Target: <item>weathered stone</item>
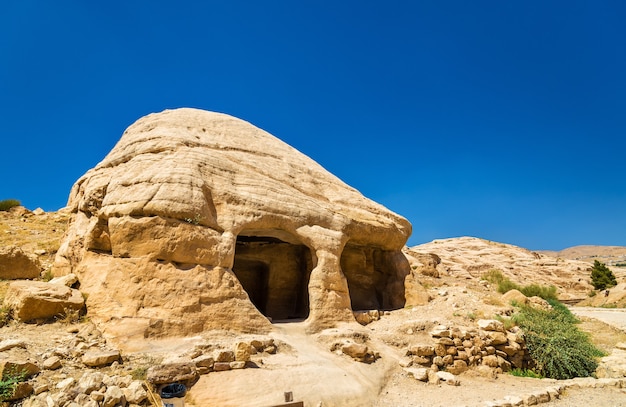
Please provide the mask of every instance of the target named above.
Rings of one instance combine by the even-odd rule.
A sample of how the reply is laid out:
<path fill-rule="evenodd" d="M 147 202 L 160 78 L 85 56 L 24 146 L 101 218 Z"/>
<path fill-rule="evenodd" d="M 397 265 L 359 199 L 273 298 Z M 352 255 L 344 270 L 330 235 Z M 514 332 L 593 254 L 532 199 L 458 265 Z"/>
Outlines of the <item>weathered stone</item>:
<path fill-rule="evenodd" d="M 122 390 L 117 386 L 108 386 L 104 395 L 104 399 L 102 403 L 102 407 L 115 407 L 117 406 L 122 407 L 126 406 L 125 396 Z"/>
<path fill-rule="evenodd" d="M 98 390 L 102 387 L 104 378 L 104 374 L 97 371 L 93 372 L 85 372 L 79 380 L 77 386 L 80 392 L 88 395 L 92 393 L 93 391 Z"/>
<path fill-rule="evenodd" d="M 78 279 L 76 275 L 72 273 L 73 274 L 63 275 L 65 276 L 56 277 L 52 279 L 47 283 L 52 284 L 56 284 L 63 285 L 68 287 L 72 287 L 77 281 L 78 283 Z"/>
<path fill-rule="evenodd" d="M 430 332 L 430 336 L 437 337 L 445 337 L 450 338 L 451 336 L 451 332 L 446 326 L 440 325 L 436 327 Z"/>
<path fill-rule="evenodd" d="M 98 402 L 103 401 L 105 396 L 103 392 L 97 391 L 92 391 L 90 394 L 90 398 L 95 401 Z"/>
<path fill-rule="evenodd" d="M 153 384 L 167 384 L 177 382 L 192 382 L 198 379 L 198 375 L 194 363 L 179 363 L 177 364 L 157 365 L 149 368 L 147 374 L 147 380 Z"/>
<path fill-rule="evenodd" d="M 17 347 L 26 349 L 26 342 L 25 342 L 21 340 L 9 339 L 11 340 L 5 340 L 0 342 L 0 352 L 1 352 L 12 349 Z"/>
<path fill-rule="evenodd" d="M 412 376 L 417 380 L 424 382 L 428 381 L 428 375 L 429 369 L 425 368 L 406 368 L 405 371 L 410 375 L 408 376 Z"/>
<path fill-rule="evenodd" d="M 129 375 L 115 375 L 117 376 L 113 376 L 114 382 L 114 384 L 121 388 L 125 388 L 129 386 L 133 382 L 133 378 Z"/>
<path fill-rule="evenodd" d="M 351 357 L 356 360 L 363 360 L 367 354 L 369 348 L 363 344 L 349 343 L 341 347 L 343 353 Z"/>
<path fill-rule="evenodd" d="M 75 183 L 67 205 L 72 214 L 69 227 L 55 260 L 54 275 L 76 273 L 81 281 L 81 290 L 89 295 L 87 303 L 91 319 L 116 338 L 131 332 L 139 337 L 185 335 L 224 327 L 241 332 L 267 332 L 270 328 L 269 320 L 308 316 L 308 329 L 316 331 L 343 321 L 354 321 L 353 310 L 403 307 L 405 303 L 404 278 L 409 272 L 409 263 L 401 251 L 412 229 L 408 221 L 358 193 L 306 156 L 267 133 L 243 121 L 226 115 L 191 109 L 178 109 L 147 116 L 132 124 L 104 160 Z M 249 283 L 259 267 L 265 267 L 269 283 L 263 290 Z M 304 295 L 308 302 L 298 301 Z"/>
<path fill-rule="evenodd" d="M 458 375 L 468 370 L 468 366 L 466 362 L 462 360 L 455 360 L 451 366 L 447 367 L 447 371 L 454 375 Z"/>
<path fill-rule="evenodd" d="M 481 319 L 477 321 L 477 323 L 478 327 L 483 330 L 488 331 L 505 332 L 504 326 L 503 323 L 497 320 L 487 320 Z"/>
<path fill-rule="evenodd" d="M 513 303 L 521 305 L 524 305 L 528 303 L 528 299 L 524 294 L 519 291 L 515 289 L 513 289 L 503 294 L 502 299 L 502 301 L 508 304 L 512 304 Z"/>
<path fill-rule="evenodd" d="M 264 345 L 262 341 L 258 340 L 252 340 L 249 344 L 257 350 L 257 352 L 263 352 L 265 346 Z"/>
<path fill-rule="evenodd" d="M 431 345 L 416 345 L 410 348 L 410 352 L 412 355 L 419 356 L 431 356 L 435 354 L 434 347 Z"/>
<path fill-rule="evenodd" d="M 498 358 L 497 356 L 493 355 L 489 355 L 482 358 L 482 364 L 486 366 L 493 367 L 499 367 Z"/>
<path fill-rule="evenodd" d="M 432 362 L 431 357 L 427 357 L 415 356 L 412 361 L 417 364 L 427 366 L 431 365 Z"/>
<path fill-rule="evenodd" d="M 6 398 L 4 398 L 1 400 L 10 401 L 24 399 L 32 394 L 34 390 L 32 385 L 27 382 L 20 382 L 15 384 L 15 388 L 13 390 L 12 394 Z"/>
<path fill-rule="evenodd" d="M 250 360 L 250 346 L 248 343 L 244 342 L 237 342 L 234 349 L 235 361 L 241 361 L 246 362 Z"/>
<path fill-rule="evenodd" d="M 43 361 L 42 365 L 43 369 L 48 370 L 55 370 L 61 367 L 62 366 L 60 358 L 56 356 L 52 356 Z"/>
<path fill-rule="evenodd" d="M 245 368 L 246 364 L 246 362 L 244 361 L 233 361 L 235 362 L 230 362 L 230 366 L 232 370 L 242 369 Z"/>
<path fill-rule="evenodd" d="M 212 356 L 206 355 L 202 355 L 197 357 L 192 360 L 196 367 L 205 367 L 212 368 L 215 362 L 214 358 Z"/>
<path fill-rule="evenodd" d="M 444 337 L 442 337 L 437 339 L 436 343 L 446 346 L 452 346 L 454 345 L 454 341 L 450 338 Z"/>
<path fill-rule="evenodd" d="M 428 372 L 428 383 L 431 384 L 437 385 L 442 381 L 437 373 L 439 373 L 438 371 L 430 370 Z"/>
<path fill-rule="evenodd" d="M 495 346 L 505 344 L 509 341 L 508 340 L 506 334 L 502 332 L 492 331 L 490 331 L 486 333 L 487 339 L 487 343 L 491 345 L 491 346 Z"/>
<path fill-rule="evenodd" d="M 218 372 L 222 371 L 226 371 L 231 370 L 231 362 L 216 362 L 213 367 L 214 371 Z"/>
<path fill-rule="evenodd" d="M 119 361 L 121 356 L 119 350 L 90 350 L 84 353 L 82 358 L 82 362 L 87 366 L 92 367 L 100 367 L 109 365 L 116 361 Z"/>
<path fill-rule="evenodd" d="M 438 356 L 444 357 L 447 353 L 446 347 L 444 345 L 440 344 L 436 344 L 435 346 L 434 344 L 434 353 Z"/>
<path fill-rule="evenodd" d="M 469 356 L 466 351 L 458 351 L 456 355 L 455 359 L 463 360 L 467 361 L 469 358 Z"/>
<path fill-rule="evenodd" d="M 69 310 L 79 311 L 85 303 L 83 297 L 79 291 L 60 285 L 56 285 L 38 281 L 15 281 L 10 283 L 5 299 L 4 304 L 10 307 L 13 311 L 13 317 L 18 320 L 26 322 L 37 319 L 48 319 L 57 316 L 62 316 Z"/>
<path fill-rule="evenodd" d="M 76 384 L 76 380 L 72 377 L 69 377 L 57 383 L 55 387 L 63 392 L 67 392 Z"/>
<path fill-rule="evenodd" d="M 215 360 L 217 362 L 230 362 L 235 361 L 235 354 L 233 351 L 225 350 L 221 350 L 216 353 Z"/>
<path fill-rule="evenodd" d="M 142 382 L 138 380 L 133 380 L 128 387 L 122 389 L 124 395 L 127 402 L 133 404 L 141 404 L 148 396 L 146 389 L 144 387 Z"/>
<path fill-rule="evenodd" d="M 3 360 L 0 360 L 0 378 L 3 380 L 7 380 L 8 377 L 15 376 L 22 376 L 25 380 L 31 377 L 40 372 L 39 368 L 36 364 L 32 362 L 27 360 L 22 360 L 7 359 Z"/>
<path fill-rule="evenodd" d="M 2 246 L 0 249 L 0 280 L 27 279 L 31 279 L 39 277 L 41 272 L 41 266 L 38 259 L 36 257 L 32 257 L 23 252 L 22 249 L 16 246 Z"/>

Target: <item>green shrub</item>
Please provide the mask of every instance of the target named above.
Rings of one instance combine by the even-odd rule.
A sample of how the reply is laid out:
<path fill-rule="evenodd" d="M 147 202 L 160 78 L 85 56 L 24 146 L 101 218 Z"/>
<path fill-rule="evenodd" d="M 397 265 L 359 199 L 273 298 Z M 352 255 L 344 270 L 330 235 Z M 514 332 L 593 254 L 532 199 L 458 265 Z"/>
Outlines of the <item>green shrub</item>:
<path fill-rule="evenodd" d="M 20 206 L 21 204 L 22 203 L 18 200 L 12 199 L 6 199 L 8 200 L 4 200 L 0 201 L 0 211 L 7 211 L 14 207 Z"/>
<path fill-rule="evenodd" d="M 521 286 L 515 283 L 503 275 L 501 271 L 497 269 L 492 269 L 482 275 L 483 279 L 497 285 L 497 291 L 503 294 L 514 289 L 515 289 L 523 293 L 526 297 L 538 296 L 546 300 L 553 299 L 557 299 L 557 290 L 555 286 L 544 286 L 536 284 L 533 284 L 525 286 Z"/>
<path fill-rule="evenodd" d="M 518 377 L 539 378 L 539 379 L 544 377 L 530 369 L 526 369 L 514 368 L 509 373 L 514 376 Z"/>
<path fill-rule="evenodd" d="M 597 366 L 596 358 L 604 354 L 591 343 L 588 335 L 579 330 L 576 325 L 579 321 L 564 305 L 554 300 L 548 300 L 554 309 L 548 311 L 534 308 L 527 306 L 521 306 L 513 318 L 519 327 L 523 330 L 528 351 L 533 363 L 533 371 L 545 377 L 556 379 L 567 379 L 577 377 L 585 377 L 593 375 Z"/>
<path fill-rule="evenodd" d="M 494 318 L 495 319 L 501 322 L 506 330 L 510 330 L 512 328 L 516 325 L 513 319 L 508 317 L 504 317 L 501 315 L 495 315 Z"/>
<path fill-rule="evenodd" d="M 492 283 L 497 284 L 504 280 L 505 278 L 500 269 L 491 269 L 487 272 L 482 274 L 481 278 Z"/>
<path fill-rule="evenodd" d="M 615 277 L 611 270 L 603 263 L 599 262 L 598 260 L 594 260 L 594 264 L 591 270 L 591 276 L 592 284 L 596 290 L 603 290 L 613 287 L 618 284 Z"/>
<path fill-rule="evenodd" d="M 514 289 L 520 291 L 521 287 L 506 277 L 503 281 L 499 282 L 497 286 L 497 290 L 498 292 L 503 294 Z"/>
<path fill-rule="evenodd" d="M 553 300 L 557 300 L 557 290 L 555 286 L 544 286 L 536 284 L 532 284 L 530 285 L 524 286 L 519 289 L 525 296 L 530 297 L 537 296 L 542 298 L 547 301 L 552 299 Z"/>
<path fill-rule="evenodd" d="M 24 380 L 27 372 L 23 371 L 12 370 L 4 373 L 0 380 L 0 401 L 4 401 L 12 396 L 15 390 L 18 383 Z"/>

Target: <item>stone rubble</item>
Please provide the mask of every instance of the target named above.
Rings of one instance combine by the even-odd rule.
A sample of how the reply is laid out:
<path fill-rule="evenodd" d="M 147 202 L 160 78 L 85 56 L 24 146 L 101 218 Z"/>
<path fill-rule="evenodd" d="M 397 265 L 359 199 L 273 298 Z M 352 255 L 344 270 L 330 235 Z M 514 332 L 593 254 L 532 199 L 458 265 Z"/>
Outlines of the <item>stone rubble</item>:
<path fill-rule="evenodd" d="M 148 397 L 149 391 L 156 393 L 166 384 L 181 383 L 189 387 L 193 386 L 201 374 L 259 366 L 264 355 L 275 354 L 278 350 L 278 344 L 272 339 L 255 339 L 248 341 L 235 341 L 229 345 L 207 345 L 172 359 L 185 362 L 159 363 L 152 357 L 138 357 L 134 355 L 123 355 L 119 350 L 108 348 L 99 331 L 90 322 L 72 326 L 65 331 L 74 336 L 64 345 L 59 345 L 42 354 L 37 355 L 28 353 L 29 343 L 8 338 L 0 343 L 0 377 L 5 380 L 19 376 L 12 396 L 4 401 L 17 401 L 23 407 L 135 407 L 152 405 Z M 15 356 L 16 351 L 30 354 L 26 359 Z M 137 366 L 145 366 L 146 361 L 152 365 L 143 369 Z"/>

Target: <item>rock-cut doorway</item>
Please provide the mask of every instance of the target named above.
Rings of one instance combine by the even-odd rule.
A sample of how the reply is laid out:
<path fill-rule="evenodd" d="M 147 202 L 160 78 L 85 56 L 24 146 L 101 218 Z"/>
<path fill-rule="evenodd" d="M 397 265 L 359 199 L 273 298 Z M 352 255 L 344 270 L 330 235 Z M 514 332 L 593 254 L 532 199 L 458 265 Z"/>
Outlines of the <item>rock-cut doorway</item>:
<path fill-rule="evenodd" d="M 310 249 L 302 244 L 296 244 L 273 237 L 239 235 L 237 239 L 233 271 L 254 305 L 260 312 L 273 321 L 279 321 L 293 319 L 304 319 L 308 317 L 309 311 L 308 285 L 313 263 Z"/>

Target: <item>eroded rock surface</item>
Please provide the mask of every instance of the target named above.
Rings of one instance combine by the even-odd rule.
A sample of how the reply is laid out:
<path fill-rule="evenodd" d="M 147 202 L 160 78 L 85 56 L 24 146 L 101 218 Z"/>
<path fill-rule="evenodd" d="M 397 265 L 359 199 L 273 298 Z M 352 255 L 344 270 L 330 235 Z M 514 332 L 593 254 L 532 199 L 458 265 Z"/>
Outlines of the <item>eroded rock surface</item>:
<path fill-rule="evenodd" d="M 67 205 L 72 211 L 70 225 L 57 256 L 54 271 L 57 275 L 77 273 L 81 291 L 88 295 L 87 306 L 92 320 L 105 326 L 108 336 L 143 336 L 183 335 L 223 327 L 244 332 L 259 332 L 269 329 L 271 319 L 306 318 L 311 330 L 321 329 L 340 321 L 353 321 L 353 309 L 397 308 L 404 306 L 404 280 L 410 268 L 401 250 L 412 229 L 408 221 L 367 198 L 282 141 L 248 123 L 230 116 L 193 109 L 179 109 L 146 116 L 130 126 L 107 157 L 75 183 Z"/>

